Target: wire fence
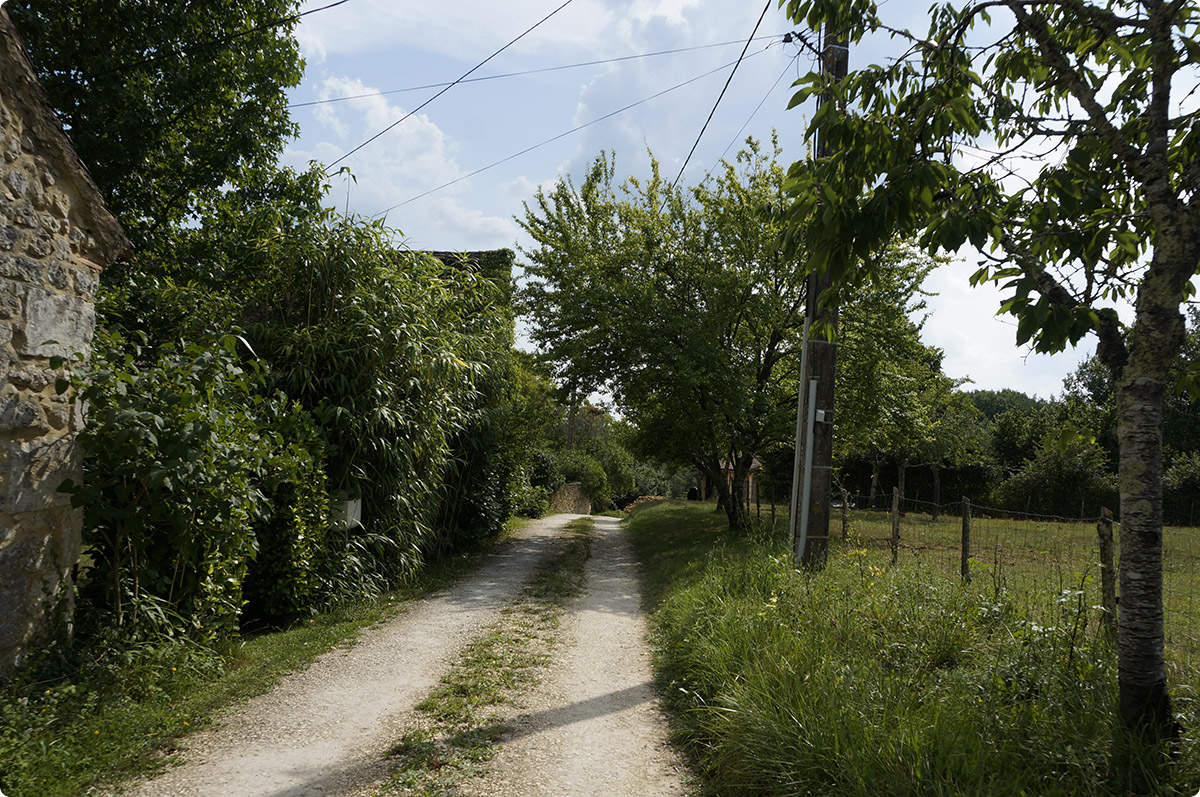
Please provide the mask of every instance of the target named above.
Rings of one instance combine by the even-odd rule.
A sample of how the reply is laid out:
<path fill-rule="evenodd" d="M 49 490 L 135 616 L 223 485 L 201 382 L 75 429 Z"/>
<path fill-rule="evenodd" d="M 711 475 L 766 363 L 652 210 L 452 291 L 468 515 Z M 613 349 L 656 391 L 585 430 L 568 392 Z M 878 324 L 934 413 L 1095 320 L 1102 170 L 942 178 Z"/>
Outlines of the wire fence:
<path fill-rule="evenodd" d="M 893 511 L 892 495 L 835 497 L 830 526 L 831 540 L 883 562 L 920 569 L 958 581 L 968 580 L 982 592 L 1000 595 L 1022 607 L 1031 620 L 1054 625 L 1083 606 L 1089 623 L 1098 628 L 1110 619 L 1119 622 L 1119 596 L 1111 595 L 1106 602 L 1102 542 L 1106 534 L 1112 539 L 1109 571 L 1115 583 L 1115 568 L 1120 556 L 1119 525 L 1099 507 L 1094 517 L 1070 518 L 1011 511 L 959 501 L 941 504 L 905 498 Z M 1168 665 L 1179 679 L 1196 672 L 1200 657 L 1200 528 L 1171 526 L 1163 529 L 1164 622 Z M 787 525 L 787 507 L 781 506 L 780 522 Z"/>

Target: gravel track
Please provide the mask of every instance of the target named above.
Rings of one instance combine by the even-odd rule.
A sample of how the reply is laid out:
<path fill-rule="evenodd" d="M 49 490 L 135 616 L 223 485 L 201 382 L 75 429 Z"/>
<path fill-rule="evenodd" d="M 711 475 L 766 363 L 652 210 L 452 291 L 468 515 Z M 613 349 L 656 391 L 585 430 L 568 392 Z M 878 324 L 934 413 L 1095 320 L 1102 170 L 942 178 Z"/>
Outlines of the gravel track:
<path fill-rule="evenodd" d="M 521 698 L 521 709 L 505 721 L 512 728 L 485 777 L 464 784 L 462 792 L 481 797 L 528 797 L 582 795 L 590 797 L 639 797 L 685 795 L 682 764 L 669 744 L 667 727 L 651 683 L 652 674 L 635 557 L 624 532 L 615 519 L 597 517 L 585 593 L 567 606 L 562 641 L 541 685 Z"/>
<path fill-rule="evenodd" d="M 290 675 L 270 691 L 228 712 L 217 725 L 184 739 L 178 757 L 180 764 L 152 780 L 136 783 L 117 793 L 145 797 L 196 795 L 228 797 L 299 797 L 366 793 L 389 773 L 385 752 L 401 736 L 415 705 L 431 691 L 452 659 L 479 627 L 495 620 L 500 609 L 513 599 L 564 525 L 579 515 L 557 515 L 530 523 L 481 568 L 452 587 L 418 601 L 397 617 L 363 632 L 355 645 L 321 655 L 306 669 Z"/>

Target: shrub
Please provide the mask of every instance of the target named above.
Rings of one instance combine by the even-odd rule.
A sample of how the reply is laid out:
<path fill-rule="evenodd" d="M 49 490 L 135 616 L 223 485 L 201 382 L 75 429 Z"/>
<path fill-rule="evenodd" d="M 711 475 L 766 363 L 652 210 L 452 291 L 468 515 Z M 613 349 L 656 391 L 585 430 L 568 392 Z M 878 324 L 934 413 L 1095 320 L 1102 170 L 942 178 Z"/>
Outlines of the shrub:
<path fill-rule="evenodd" d="M 450 549 L 457 539 L 499 531 L 507 509 L 499 492 L 508 481 L 493 472 L 489 403 L 499 394 L 486 363 L 504 346 L 506 303 L 500 284 L 469 267 L 448 266 L 434 257 L 395 248 L 393 232 L 380 224 L 338 218 L 326 213 L 298 220 L 285 236 L 263 226 L 258 246 L 269 251 L 273 269 L 247 304 L 248 334 L 255 349 L 271 365 L 271 383 L 314 415 L 327 445 L 327 469 L 332 488 L 363 499 L 363 528 L 328 535 L 321 591 L 332 600 L 340 590 L 356 595 L 369 594 L 412 576 L 427 556 Z M 461 497 L 462 511 L 445 503 Z"/>
<path fill-rule="evenodd" d="M 258 553 L 249 563 L 243 589 L 245 618 L 269 622 L 287 621 L 316 611 L 320 606 L 318 570 L 321 563 L 330 521 L 330 502 L 324 466 L 325 447 L 312 417 L 296 404 L 279 399 L 268 406 L 269 433 L 273 444 L 263 465 L 261 480 L 265 500 L 261 514 L 254 527 Z"/>
<path fill-rule="evenodd" d="M 280 440 L 261 428 L 256 413 L 266 402 L 261 396 L 262 374 L 256 367 L 243 368 L 236 354 L 238 339 L 230 335 L 151 347 L 144 341 L 101 333 L 94 344 L 93 367 L 78 395 L 89 404 L 89 423 L 80 437 L 85 453 L 83 484 L 64 484 L 75 506 L 84 507 L 84 561 L 80 578 L 84 607 L 98 615 L 92 621 L 129 632 L 184 632 L 211 639 L 235 623 L 242 604 L 242 583 L 257 548 L 253 525 L 268 516 L 260 479 Z"/>

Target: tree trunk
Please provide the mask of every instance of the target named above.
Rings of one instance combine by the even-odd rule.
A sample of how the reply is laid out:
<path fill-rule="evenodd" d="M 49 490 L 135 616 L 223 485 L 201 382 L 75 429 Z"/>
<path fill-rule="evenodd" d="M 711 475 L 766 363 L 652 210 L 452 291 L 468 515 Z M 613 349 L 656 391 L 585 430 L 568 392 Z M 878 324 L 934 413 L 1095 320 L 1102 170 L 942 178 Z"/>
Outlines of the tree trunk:
<path fill-rule="evenodd" d="M 901 459 L 897 465 L 897 485 L 899 493 L 899 512 L 902 517 L 905 513 L 904 508 L 906 475 L 907 467 L 907 460 Z"/>
<path fill-rule="evenodd" d="M 1166 684 L 1162 590 L 1162 419 L 1163 379 L 1134 377 L 1136 370 L 1130 362 L 1117 386 L 1120 506 L 1120 622 L 1118 628 L 1118 652 L 1121 719 L 1126 727 L 1148 735 L 1150 739 L 1174 738 L 1177 734 Z"/>
<path fill-rule="evenodd" d="M 1101 329 L 1098 353 L 1114 375 L 1118 423 L 1120 514 L 1118 662 L 1119 708 L 1122 724 L 1144 741 L 1155 742 L 1179 737 L 1167 688 L 1164 655 L 1165 642 L 1162 591 L 1163 479 L 1162 427 L 1164 394 L 1185 337 L 1185 324 L 1178 307 L 1200 252 L 1200 231 L 1180 215 L 1155 207 L 1159 232 L 1151 265 L 1137 292 L 1135 324 L 1124 337 L 1113 329 Z M 1171 187 L 1162 182 L 1153 187 L 1169 194 Z"/>
<path fill-rule="evenodd" d="M 735 468 L 734 478 L 731 485 L 724 473 L 714 483 L 717 489 L 718 503 L 718 508 L 724 510 L 728 519 L 730 530 L 743 530 L 748 527 L 748 520 L 742 498 L 744 490 L 739 482 Z"/>
<path fill-rule="evenodd" d="M 739 470 L 736 466 L 730 489 L 730 500 L 726 508 L 730 529 L 740 531 L 749 527 L 749 518 L 746 510 L 744 477 L 739 476 Z"/>

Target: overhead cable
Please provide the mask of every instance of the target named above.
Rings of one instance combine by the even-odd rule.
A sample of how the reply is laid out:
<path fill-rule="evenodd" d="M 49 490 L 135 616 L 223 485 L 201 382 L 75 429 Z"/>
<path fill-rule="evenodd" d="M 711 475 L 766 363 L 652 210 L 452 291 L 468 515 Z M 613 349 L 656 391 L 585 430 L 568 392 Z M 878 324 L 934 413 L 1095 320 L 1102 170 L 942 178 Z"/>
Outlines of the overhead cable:
<path fill-rule="evenodd" d="M 613 117 L 619 114 L 731 67 L 738 62 L 732 61 L 688 80 L 682 82 L 559 134 L 504 158 L 396 204 L 374 215 L 376 217 L 384 217 L 392 211 L 505 163 L 581 130 Z M 748 56 L 751 58 L 766 51 L 769 47 Z M 747 58 L 738 60 L 750 60 Z"/>
<path fill-rule="evenodd" d="M 728 46 L 741 43 L 741 39 L 730 41 L 631 55 L 589 61 L 465 79 L 457 81 L 463 84 L 518 77 L 529 75 L 626 61 Z M 389 95 L 450 86 L 453 83 L 443 82 L 382 91 L 378 91 L 296 103 L 289 105 L 291 109 L 341 102 L 350 100 Z M 759 36 L 755 40 L 779 39 L 781 34 Z"/>
<path fill-rule="evenodd" d="M 712 119 L 734 76 L 739 66 L 745 58 L 746 53 L 774 0 L 768 0 L 738 59 L 734 64 L 727 80 L 711 110 L 677 176 L 670 187 L 674 190 L 682 176 L 703 135 Z"/>
<path fill-rule="evenodd" d="M 376 134 L 370 137 L 329 164 L 326 171 L 346 159 L 382 136 L 427 106 L 504 51 L 548 20 L 572 2 L 574 0 L 566 0 L 564 2 L 536 23 L 483 60 L 414 109 Z"/>
<path fill-rule="evenodd" d="M 785 66 L 780 74 L 770 88 L 762 98 L 750 116 L 735 135 L 722 153 L 718 161 L 724 159 L 729 151 L 740 139 L 742 134 L 776 88 L 792 66 L 799 58 L 802 53 L 798 52 Z"/>

